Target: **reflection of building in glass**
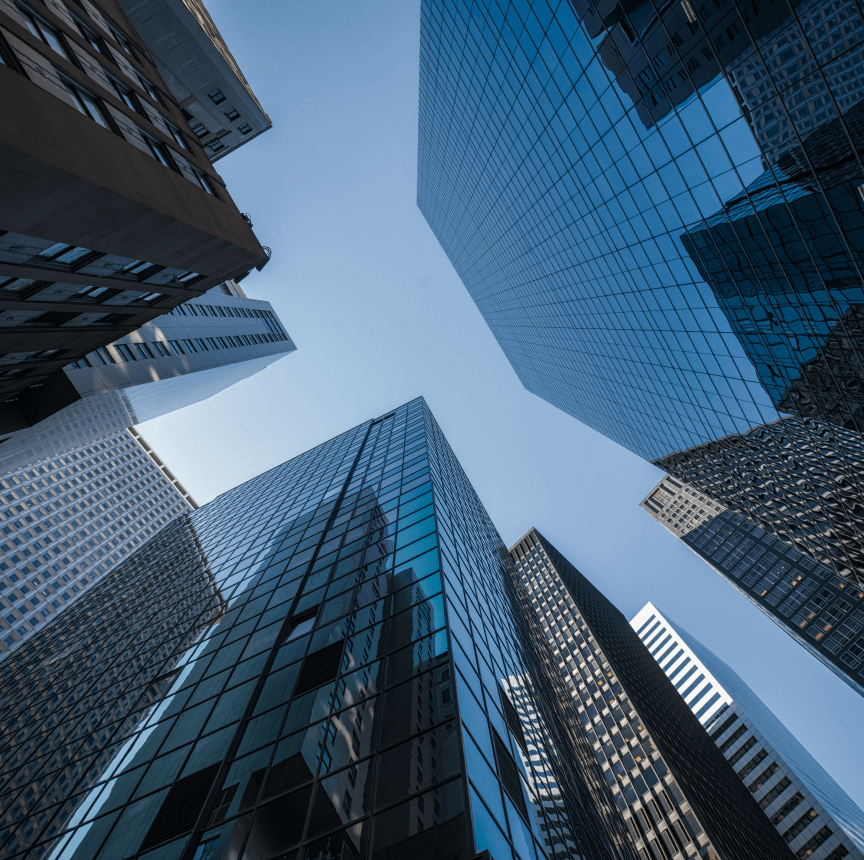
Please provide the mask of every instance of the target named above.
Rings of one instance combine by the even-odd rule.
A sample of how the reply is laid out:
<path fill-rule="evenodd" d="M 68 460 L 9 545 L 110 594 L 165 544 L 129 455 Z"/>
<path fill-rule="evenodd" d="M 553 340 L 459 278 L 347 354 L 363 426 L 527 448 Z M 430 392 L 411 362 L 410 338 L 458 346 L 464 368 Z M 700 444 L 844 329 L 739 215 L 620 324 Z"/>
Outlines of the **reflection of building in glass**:
<path fill-rule="evenodd" d="M 774 29 L 789 16 L 796 3 L 753 4 L 745 10 L 732 0 L 694 0 L 656 5 L 649 0 L 622 2 L 615 0 L 571 0 L 571 4 L 589 35 L 594 39 L 605 30 L 606 34 L 598 48 L 598 55 L 624 93 L 635 105 L 639 120 L 649 129 L 714 79 L 751 46 L 751 38 L 758 38 Z"/>
<path fill-rule="evenodd" d="M 518 730 L 513 734 L 520 743 L 520 751 L 530 758 L 538 775 L 536 795 L 529 794 L 529 803 L 532 812 L 537 821 L 537 827 L 545 836 L 545 849 L 553 860 L 567 860 L 579 851 L 569 830 L 566 808 L 562 800 L 561 788 L 557 781 L 541 730 L 541 720 L 533 702 L 529 686 L 524 678 L 509 678 L 502 682 L 501 693 L 505 714 L 508 714 L 507 702 L 511 703 L 521 727 L 521 735 Z"/>
<path fill-rule="evenodd" d="M 92 352 L 61 370 L 63 385 L 57 385 L 54 412 L 34 426 L 22 429 L 0 444 L 0 470 L 9 471 L 112 434 L 209 397 L 262 370 L 296 348 L 267 301 L 247 298 L 233 281 L 229 287 L 219 287 L 153 320 L 126 336 Z"/>
<path fill-rule="evenodd" d="M 691 713 L 618 610 L 534 528 L 510 550 L 576 707 L 583 728 L 641 858 L 696 857 L 747 858 L 792 857 Z"/>
<path fill-rule="evenodd" d="M 779 409 L 803 416 L 813 416 L 849 429 L 864 430 L 864 381 L 860 317 L 864 303 L 864 271 L 859 251 L 849 251 L 848 238 L 864 230 L 864 199 L 856 187 L 864 177 L 828 189 L 824 195 L 809 193 L 777 169 L 766 172 L 742 193 L 728 202 L 724 210 L 680 238 L 712 290 L 765 387 Z"/>
<path fill-rule="evenodd" d="M 570 743 L 569 698 L 528 678 L 539 657 L 525 628 L 513 563 L 425 403 L 419 399 L 302 454 L 170 524 L 1 665 L 3 778 L 11 797 L 0 831 L 5 858 L 50 857 L 54 860 L 193 860 L 328 856 L 341 858 L 472 857 L 479 851 L 534 860 L 556 844 L 556 860 L 634 860 L 615 830 L 611 799 L 594 759 Z M 533 712 L 532 733 L 547 753 L 533 762 L 506 678 L 523 678 L 519 706 Z M 82 663 L 64 643 L 67 617 L 82 641 L 109 628 L 112 637 Z M 561 787 L 551 816 L 537 799 L 549 795 L 553 784 Z M 173 597 L 186 588 L 199 613 Z M 76 658 L 44 668 L 54 654 Z M 159 575 L 153 563 L 168 557 L 170 562 Z M 140 587 L 155 603 L 138 601 Z"/>
<path fill-rule="evenodd" d="M 112 569 L 172 519 L 198 506 L 135 428 L 128 430 L 5 475 L 0 480 L 0 602 L 0 659 L 51 620 L 103 574 Z"/>
<path fill-rule="evenodd" d="M 864 847 L 864 813 L 733 670 L 703 645 L 648 603 L 631 621 L 631 625 L 665 673 L 708 731 L 713 740 L 795 854 L 813 860 L 861 860 Z"/>
<path fill-rule="evenodd" d="M 864 303 L 861 245 L 864 174 L 861 164 L 864 24 L 853 1 L 748 4 L 687 1 L 663 5 L 606 0 L 512 9 L 503 16 L 478 5 L 466 12 L 451 1 L 423 4 L 417 203 L 526 388 L 604 435 L 660 466 L 722 440 L 751 437 L 789 411 L 807 419 L 787 436 L 789 457 L 828 488 L 828 505 L 805 483 L 793 491 L 809 506 L 808 519 L 834 543 L 832 565 L 846 575 L 864 560 L 864 530 L 859 514 L 847 504 L 846 464 L 858 461 L 853 436 L 826 432 L 819 420 L 858 432 L 864 399 L 857 305 Z M 761 479 L 778 493 L 772 516 L 780 532 L 797 530 L 783 496 L 791 487 L 775 456 L 762 462 Z M 753 506 L 735 507 L 749 490 L 742 485 L 717 498 L 748 517 Z M 712 478 L 688 474 L 687 481 L 710 494 Z M 800 547 L 825 560 L 815 535 Z"/>
<path fill-rule="evenodd" d="M 835 574 L 764 531 L 709 498 L 701 491 L 666 476 L 641 503 L 641 507 L 674 534 L 809 651 L 857 691 L 864 693 L 864 588 Z"/>
<path fill-rule="evenodd" d="M 175 520 L 135 553 L 134 557 L 107 574 L 0 665 L 0 686 L 4 710 L 0 731 L 0 777 L 4 786 L 4 815 L 0 831 L 3 857 L 23 856 L 30 845 L 40 845 L 32 856 L 45 856 L 47 846 L 66 825 L 82 800 L 93 797 L 89 790 L 136 751 L 131 729 L 140 728 L 136 743 L 144 743 L 167 705 L 163 698 L 178 676 L 180 655 L 197 641 L 223 607 L 187 514 Z"/>
<path fill-rule="evenodd" d="M 656 460 L 655 465 L 687 484 L 749 519 L 751 523 L 809 556 L 813 560 L 864 586 L 864 507 L 862 503 L 862 470 L 864 466 L 864 442 L 859 434 L 813 419 L 787 418 L 758 427 L 747 433 L 734 435 Z"/>

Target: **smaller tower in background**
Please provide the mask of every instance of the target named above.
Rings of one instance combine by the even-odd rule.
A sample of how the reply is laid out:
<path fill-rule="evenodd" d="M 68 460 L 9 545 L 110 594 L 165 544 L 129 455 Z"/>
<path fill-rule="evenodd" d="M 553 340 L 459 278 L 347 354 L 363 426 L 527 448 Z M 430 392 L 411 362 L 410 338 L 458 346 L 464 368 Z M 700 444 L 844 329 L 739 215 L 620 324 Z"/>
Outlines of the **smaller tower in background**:
<path fill-rule="evenodd" d="M 699 490 L 667 475 L 639 505 L 712 567 L 797 641 L 859 693 L 864 695 L 864 589 L 851 579 L 844 579 L 705 495 Z"/>
<path fill-rule="evenodd" d="M 576 705 L 583 727 L 641 860 L 701 857 L 731 859 L 792 857 L 714 745 L 647 652 L 621 613 L 534 528 L 510 550 Z"/>
<path fill-rule="evenodd" d="M 861 860 L 864 847 L 864 813 L 736 673 L 723 661 L 649 602 L 630 622 L 654 658 L 707 731 L 777 830 L 798 858 L 814 860 Z"/>
<path fill-rule="evenodd" d="M 0 445 L 0 474 L 51 457 L 212 396 L 272 364 L 296 348 L 268 302 L 247 297 L 237 283 L 230 280 L 209 290 L 204 296 L 173 309 L 126 336 L 93 351 L 62 369 L 64 384 L 76 398 L 37 424 L 19 431 Z"/>
<path fill-rule="evenodd" d="M 130 428 L 3 476 L 0 485 L 0 661 L 53 619 L 56 614 L 177 516 L 199 507 L 136 429 Z"/>

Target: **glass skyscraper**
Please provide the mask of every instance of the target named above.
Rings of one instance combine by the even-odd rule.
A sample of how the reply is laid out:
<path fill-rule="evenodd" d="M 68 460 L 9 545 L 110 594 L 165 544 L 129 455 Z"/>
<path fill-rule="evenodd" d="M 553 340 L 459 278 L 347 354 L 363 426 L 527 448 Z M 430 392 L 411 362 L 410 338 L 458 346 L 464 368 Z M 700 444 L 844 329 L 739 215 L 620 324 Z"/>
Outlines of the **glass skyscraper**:
<path fill-rule="evenodd" d="M 735 587 L 799 643 L 860 694 L 864 695 L 864 589 L 854 581 L 842 578 L 703 494 L 703 493 L 667 475 L 639 505 Z"/>
<path fill-rule="evenodd" d="M 531 605 L 507 551 L 424 401 L 418 400 L 363 424 L 174 520 L 0 665 L 0 783 L 3 787 L 0 851 L 4 857 L 62 860 L 205 860 L 297 858 L 468 860 L 484 850 L 498 860 L 635 860 L 626 833 L 550 652 L 525 613 Z"/>
<path fill-rule="evenodd" d="M 534 528 L 509 550 L 530 597 L 530 610 L 538 620 L 578 714 L 580 726 L 605 779 L 640 860 L 665 860 L 695 857 L 745 858 L 792 857 L 711 741 L 617 608 L 607 599 Z"/>
<path fill-rule="evenodd" d="M 521 0 L 465 6 L 453 0 L 424 0 L 422 11 L 418 205 L 526 388 L 624 446 L 685 480 L 846 577 L 864 567 L 864 520 L 861 446 L 862 374 L 859 310 L 864 302 L 861 233 L 864 199 L 859 127 L 864 21 L 855 0 L 754 4 L 732 0 L 616 3 L 581 0 Z"/>
<path fill-rule="evenodd" d="M 631 621 L 631 625 L 691 709 L 797 857 L 815 860 L 860 860 L 864 855 L 864 813 L 840 787 L 762 701 L 728 665 L 649 602 Z"/>

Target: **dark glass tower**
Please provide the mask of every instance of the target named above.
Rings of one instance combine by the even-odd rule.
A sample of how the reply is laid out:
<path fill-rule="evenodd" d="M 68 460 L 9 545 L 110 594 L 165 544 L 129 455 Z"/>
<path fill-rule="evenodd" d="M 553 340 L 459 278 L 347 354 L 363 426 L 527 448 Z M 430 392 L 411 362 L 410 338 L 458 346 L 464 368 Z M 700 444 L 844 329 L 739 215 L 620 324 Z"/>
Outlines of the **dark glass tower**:
<path fill-rule="evenodd" d="M 497 860 L 634 860 L 627 836 L 559 674 L 556 686 L 544 680 L 555 668 L 550 650 L 526 620 L 527 595 L 499 536 L 424 402 L 418 399 L 287 462 L 174 521 L 0 665 L 0 776 L 4 793 L 0 854 L 8 858 L 193 860 L 332 858 L 468 860 L 485 849 Z"/>
<path fill-rule="evenodd" d="M 768 534 L 733 512 L 708 499 L 699 491 L 667 475 L 639 505 L 742 593 L 786 632 L 860 694 L 864 695 L 864 588 L 837 575 Z"/>
<path fill-rule="evenodd" d="M 862 373 L 859 310 L 864 304 L 861 228 L 864 206 L 860 124 L 864 23 L 855 0 L 796 0 L 787 4 L 711 3 L 540 1 L 463 5 L 451 0 L 426 0 L 422 15 L 418 204 L 526 388 L 674 475 L 688 461 L 687 481 L 762 526 L 847 577 L 863 567 L 864 545 L 860 451 Z M 754 454 L 770 491 L 759 506 L 742 500 L 747 488 L 729 460 Z M 730 483 L 718 485 L 701 453 L 722 440 Z M 787 480 L 797 468 L 816 476 L 820 489 Z M 793 414 L 790 433 L 771 423 Z"/>
<path fill-rule="evenodd" d="M 607 599 L 537 531 L 533 528 L 510 551 L 576 708 L 581 723 L 641 860 L 663 860 L 698 856 L 728 860 L 792 858 L 791 853 L 711 739 L 619 610 Z"/>

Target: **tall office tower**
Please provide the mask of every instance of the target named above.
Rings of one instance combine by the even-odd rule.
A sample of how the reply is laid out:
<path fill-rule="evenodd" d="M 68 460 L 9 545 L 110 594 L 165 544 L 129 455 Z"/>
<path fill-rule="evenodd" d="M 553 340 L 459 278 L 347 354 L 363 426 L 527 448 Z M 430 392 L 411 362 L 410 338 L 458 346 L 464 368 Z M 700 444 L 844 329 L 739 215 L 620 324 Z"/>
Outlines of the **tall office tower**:
<path fill-rule="evenodd" d="M 639 505 L 726 579 L 797 641 L 859 693 L 864 694 L 864 588 L 833 573 L 707 497 L 700 491 L 666 476 Z"/>
<path fill-rule="evenodd" d="M 99 579 L 176 517 L 198 506 L 136 429 L 132 428 L 1 477 L 0 489 L 0 660 L 16 649 Z"/>
<path fill-rule="evenodd" d="M 173 521 L 0 665 L 0 778 L 4 787 L 0 850 L 4 857 L 88 860 L 362 857 L 379 860 L 472 858 L 485 849 L 497 860 L 547 860 L 546 844 L 567 860 L 633 860 L 598 765 L 567 741 L 577 719 L 570 698 L 546 689 L 533 665 L 540 659 L 520 615 L 525 595 L 508 553 L 424 401 L 417 400 L 338 436 Z M 527 736 L 517 708 L 533 715 Z M 555 816 L 545 816 L 546 800 L 555 797 Z M 567 833 L 557 830 L 566 813 Z"/>
<path fill-rule="evenodd" d="M 425 0 L 422 13 L 418 205 L 526 388 L 627 448 L 664 468 L 841 574 L 864 576 L 864 491 L 861 442 L 864 371 L 859 320 L 864 294 L 859 236 L 864 210 L 859 124 L 864 25 L 856 0 L 798 0 L 785 4 L 628 2 L 564 0 L 463 5 L 453 0 Z"/>
<path fill-rule="evenodd" d="M 648 603 L 630 622 L 655 659 L 700 721 L 796 856 L 813 860 L 861 860 L 864 854 L 864 813 L 733 670 L 697 640 Z"/>
<path fill-rule="evenodd" d="M 272 125 L 203 3 L 198 0 L 118 0 L 153 58 L 160 73 L 195 135 L 204 147 L 211 161 L 215 161 L 269 129 Z"/>
<path fill-rule="evenodd" d="M 62 369 L 71 362 L 122 337 L 229 278 L 238 277 L 266 263 L 268 254 L 255 237 L 248 219 L 236 207 L 141 40 L 115 0 L 4 3 L 0 7 L 0 178 L 4 190 L 0 227 L 0 437 L 31 426 L 77 398 Z M 198 50 L 190 33 L 182 39 L 190 58 Z M 171 60 L 183 61 L 179 45 Z"/>
<path fill-rule="evenodd" d="M 92 352 L 62 370 L 64 379 L 78 398 L 34 426 L 19 431 L 0 444 L 0 471 L 10 471 L 119 432 L 129 427 L 209 397 L 269 366 L 296 348 L 267 301 L 247 298 L 235 283 L 210 289 L 207 293 L 140 327 L 134 332 Z"/>
<path fill-rule="evenodd" d="M 534 528 L 510 550 L 578 712 L 580 719 L 641 860 L 665 860 L 700 856 L 732 860 L 792 856 L 729 766 L 620 612 Z"/>

